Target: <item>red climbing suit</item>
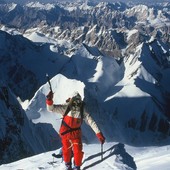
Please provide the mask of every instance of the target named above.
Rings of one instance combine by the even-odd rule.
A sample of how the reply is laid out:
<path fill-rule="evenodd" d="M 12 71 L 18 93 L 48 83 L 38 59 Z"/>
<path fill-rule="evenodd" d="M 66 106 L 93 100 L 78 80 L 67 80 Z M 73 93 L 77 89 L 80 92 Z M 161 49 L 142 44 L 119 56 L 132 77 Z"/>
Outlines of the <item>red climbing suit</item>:
<path fill-rule="evenodd" d="M 47 110 L 53 112 L 62 114 L 64 116 L 61 124 L 60 131 L 60 135 L 62 140 L 63 158 L 65 162 L 65 163 L 69 163 L 71 160 L 72 151 L 73 149 L 74 157 L 74 162 L 76 166 L 81 166 L 83 157 L 82 144 L 82 135 L 80 127 L 81 127 L 82 122 L 83 118 L 91 127 L 98 137 L 98 134 L 102 134 L 101 133 L 98 127 L 94 121 L 88 113 L 86 111 L 84 106 L 81 112 L 81 107 L 76 107 L 72 106 L 69 110 L 67 114 L 65 114 L 68 107 L 68 105 L 67 103 L 62 105 L 54 105 L 52 100 L 48 100 L 47 98 L 46 102 L 47 106 Z"/>

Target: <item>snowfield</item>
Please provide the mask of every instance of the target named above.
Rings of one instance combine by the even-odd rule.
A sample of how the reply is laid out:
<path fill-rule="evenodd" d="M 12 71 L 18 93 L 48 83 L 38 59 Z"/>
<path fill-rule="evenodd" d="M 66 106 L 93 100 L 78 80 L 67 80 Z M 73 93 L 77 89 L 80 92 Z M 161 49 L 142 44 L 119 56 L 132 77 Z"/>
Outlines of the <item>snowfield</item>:
<path fill-rule="evenodd" d="M 153 147 L 134 147 L 126 145 L 119 143 L 114 143 L 105 143 L 103 149 L 103 160 L 101 154 L 101 148 L 100 144 L 89 144 L 91 145 L 83 144 L 84 150 L 84 158 L 82 166 L 82 170 L 132 170 L 136 169 L 143 170 L 169 170 L 170 160 L 170 145 L 166 146 L 158 147 L 157 146 Z M 58 170 L 63 170 L 63 166 L 62 159 L 53 158 L 52 155 L 54 153 L 59 153 L 59 150 L 56 150 L 44 153 L 31 157 L 27 158 L 8 164 L 0 166 L 0 170 L 51 170 L 55 169 Z"/>

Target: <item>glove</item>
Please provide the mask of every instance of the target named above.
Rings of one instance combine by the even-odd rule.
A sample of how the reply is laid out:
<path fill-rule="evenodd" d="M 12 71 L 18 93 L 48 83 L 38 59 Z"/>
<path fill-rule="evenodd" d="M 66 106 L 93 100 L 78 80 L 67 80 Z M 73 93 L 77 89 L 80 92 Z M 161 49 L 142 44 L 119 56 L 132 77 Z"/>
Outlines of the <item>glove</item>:
<path fill-rule="evenodd" d="M 106 143 L 105 142 L 105 138 L 101 132 L 100 132 L 96 134 L 97 137 L 101 143 L 102 144 Z"/>
<path fill-rule="evenodd" d="M 46 97 L 47 99 L 46 100 L 46 104 L 51 105 L 53 104 L 53 92 L 51 90 Z"/>
<path fill-rule="evenodd" d="M 72 98 L 68 98 L 66 101 L 66 103 L 69 103 L 71 99 Z"/>

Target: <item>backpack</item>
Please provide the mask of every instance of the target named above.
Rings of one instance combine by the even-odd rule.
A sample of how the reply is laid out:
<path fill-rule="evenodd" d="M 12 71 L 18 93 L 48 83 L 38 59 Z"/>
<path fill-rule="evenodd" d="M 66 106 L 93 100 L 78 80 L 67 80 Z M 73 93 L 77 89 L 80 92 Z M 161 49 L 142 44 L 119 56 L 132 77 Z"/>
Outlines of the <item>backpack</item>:
<path fill-rule="evenodd" d="M 64 114 L 63 117 L 61 125 L 63 125 L 67 127 L 69 129 L 61 133 L 61 135 L 65 135 L 65 134 L 78 130 L 82 129 L 80 128 L 82 127 L 75 128 L 71 128 L 64 120 L 65 116 L 70 112 L 68 111 L 72 111 L 71 110 L 72 105 L 71 107 L 72 101 L 70 101 Z M 84 103 L 83 101 L 80 107 L 82 108 L 80 108 L 81 122 L 83 122 L 83 113 L 84 107 Z"/>

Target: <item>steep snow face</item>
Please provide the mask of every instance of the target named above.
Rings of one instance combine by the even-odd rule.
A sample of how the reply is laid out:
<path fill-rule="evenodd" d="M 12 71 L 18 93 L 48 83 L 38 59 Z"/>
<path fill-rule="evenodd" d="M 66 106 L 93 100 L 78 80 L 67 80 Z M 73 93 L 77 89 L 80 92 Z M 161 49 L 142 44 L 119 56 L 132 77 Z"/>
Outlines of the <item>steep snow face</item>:
<path fill-rule="evenodd" d="M 47 124 L 34 124 L 30 121 L 28 119 L 24 111 L 19 103 L 16 99 L 16 97 L 10 90 L 7 86 L 2 84 L 2 80 L 0 83 L 0 108 L 1 112 L 0 117 L 1 126 L 0 133 L 0 149 L 1 147 L 0 154 L 0 164 L 7 163 L 36 154 L 41 153 L 48 150 L 53 149 L 59 146 L 60 142 L 61 141 L 57 141 L 54 143 L 49 143 L 50 138 L 54 137 L 55 138 L 57 137 L 57 133 L 53 130 L 51 125 Z M 43 137 L 46 136 L 46 138 Z"/>
<path fill-rule="evenodd" d="M 99 52 L 97 48 L 90 47 L 83 45 L 72 57 L 72 62 L 73 62 L 75 66 L 75 70 L 77 71 L 78 78 L 82 81 L 88 86 L 88 84 L 92 84 L 94 90 L 93 92 L 98 95 L 99 95 L 98 91 L 100 91 L 100 97 L 96 96 L 99 100 L 105 96 L 107 92 L 107 89 L 113 86 L 120 80 L 123 75 L 123 72 L 118 64 L 115 60 L 114 58 L 109 58 L 111 57 L 104 56 Z M 106 82 L 108 83 L 103 83 Z"/>
<path fill-rule="evenodd" d="M 46 81 L 46 74 L 47 72 L 50 76 L 54 75 L 61 70 L 63 66 L 69 59 L 69 57 L 58 53 L 58 48 L 57 41 L 55 45 L 53 40 L 49 40 L 49 43 L 54 43 L 50 45 L 46 43 L 44 45 L 45 40 L 45 36 L 35 34 L 39 37 L 39 43 L 41 44 L 36 44 L 32 42 L 20 35 L 10 35 L 3 31 L 0 31 L 0 36 L 1 42 L 0 40 L 1 51 L 0 55 L 1 61 L 0 65 L 1 69 L 1 73 L 0 74 L 3 80 L 7 80 L 10 85 L 11 89 L 15 91 L 13 92 L 23 100 L 30 99 L 38 88 Z M 24 91 L 20 90 L 21 87 Z M 27 86 L 29 82 L 30 86 Z M 26 95 L 30 94 L 30 96 Z"/>

